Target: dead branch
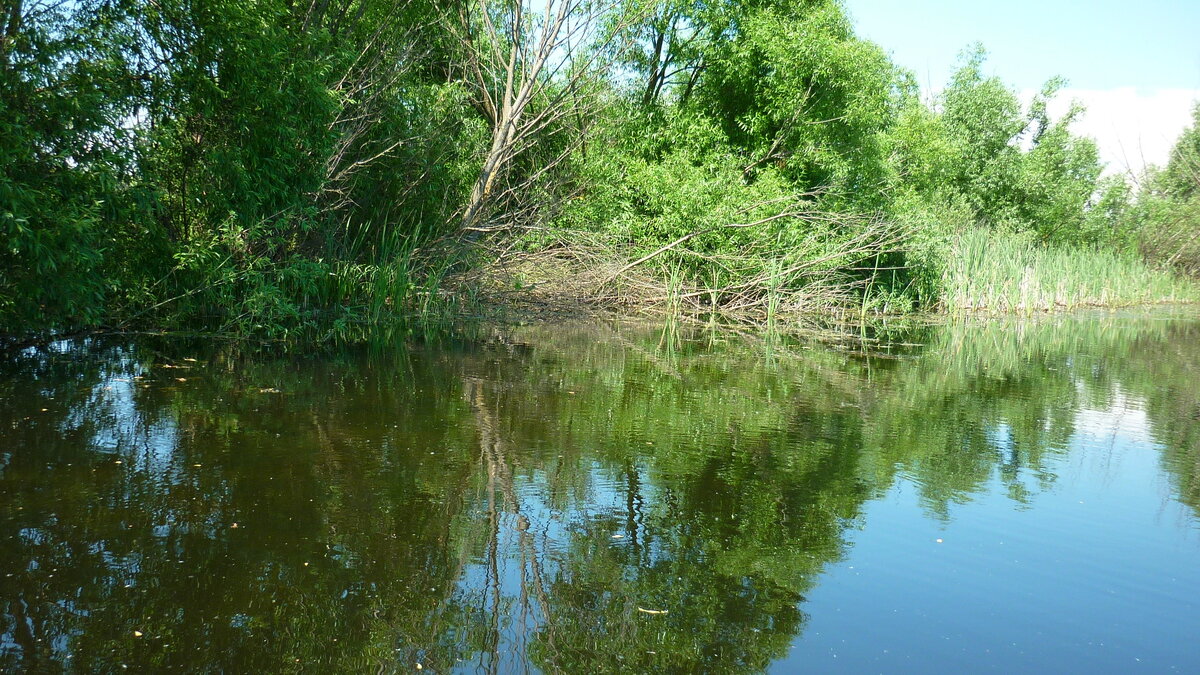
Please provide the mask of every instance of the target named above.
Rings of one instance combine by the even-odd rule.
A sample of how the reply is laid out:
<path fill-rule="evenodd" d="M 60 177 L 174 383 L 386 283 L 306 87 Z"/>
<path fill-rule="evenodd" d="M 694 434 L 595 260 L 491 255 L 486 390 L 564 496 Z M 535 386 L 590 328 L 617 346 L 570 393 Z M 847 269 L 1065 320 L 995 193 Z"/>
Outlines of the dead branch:
<path fill-rule="evenodd" d="M 463 49 L 462 73 L 475 91 L 492 129 L 490 144 L 461 216 L 460 229 L 473 232 L 486 211 L 509 192 L 496 186 L 514 158 L 546 139 L 547 129 L 569 119 L 584 119 L 574 111 L 592 100 L 599 89 L 591 85 L 612 55 L 612 43 L 624 38 L 626 22 L 619 19 L 616 29 L 600 33 L 602 20 L 614 10 L 615 4 L 598 0 L 546 0 L 543 10 L 536 10 L 531 0 L 506 0 L 500 3 L 479 0 L 461 5 L 456 15 L 444 14 L 446 25 Z M 567 143 L 572 152 L 579 143 Z M 572 131 L 581 136 L 585 130 L 577 129 Z M 551 166 L 564 160 L 560 156 Z"/>

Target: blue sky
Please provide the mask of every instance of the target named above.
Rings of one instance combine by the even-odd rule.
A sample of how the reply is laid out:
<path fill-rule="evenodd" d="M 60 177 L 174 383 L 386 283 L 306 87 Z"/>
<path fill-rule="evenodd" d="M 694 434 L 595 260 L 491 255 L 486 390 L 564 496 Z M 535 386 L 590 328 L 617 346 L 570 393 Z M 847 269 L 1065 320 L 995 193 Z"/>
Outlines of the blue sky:
<path fill-rule="evenodd" d="M 1089 113 L 1076 130 L 1097 139 L 1112 170 L 1139 169 L 1143 163 L 1164 161 L 1172 140 L 1190 120 L 1191 103 L 1200 98 L 1200 0 L 1078 1 L 1050 0 L 1007 0 L 1003 2 L 962 0 L 845 0 L 859 35 L 880 44 L 898 64 L 913 71 L 924 89 L 940 89 L 953 71 L 959 53 L 973 42 L 981 42 L 989 53 L 987 69 L 1021 92 L 1032 92 L 1056 74 L 1067 78 L 1069 87 L 1061 104 L 1064 109 L 1070 97 L 1086 104 Z"/>
<path fill-rule="evenodd" d="M 1066 76 L 1075 89 L 1110 89 L 1119 87 L 1200 89 L 1200 0 L 1080 1 L 1046 0 L 1007 0 L 1003 2 L 960 0 L 845 0 L 859 34 L 878 43 L 893 54 L 896 61 L 915 71 L 923 85 L 931 75 L 935 86 L 943 85 L 959 52 L 972 42 L 981 41 L 991 54 L 991 69 L 1018 88 L 1035 88 L 1054 75 Z"/>

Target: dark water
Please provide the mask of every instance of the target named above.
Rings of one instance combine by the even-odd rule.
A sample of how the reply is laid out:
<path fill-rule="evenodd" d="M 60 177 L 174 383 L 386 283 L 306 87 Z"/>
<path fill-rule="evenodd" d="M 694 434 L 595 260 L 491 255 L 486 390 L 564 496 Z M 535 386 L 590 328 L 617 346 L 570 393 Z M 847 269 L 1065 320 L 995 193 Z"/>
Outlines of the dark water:
<path fill-rule="evenodd" d="M 815 671 L 1198 672 L 1200 660 L 1200 320 L 1177 313 L 982 323 L 895 332 L 870 345 L 779 344 L 677 329 L 605 325 L 524 328 L 472 343 L 314 358 L 248 357 L 221 345 L 95 341 L 24 354 L 0 365 L 0 663 L 3 670 L 307 672 L 586 672 Z"/>

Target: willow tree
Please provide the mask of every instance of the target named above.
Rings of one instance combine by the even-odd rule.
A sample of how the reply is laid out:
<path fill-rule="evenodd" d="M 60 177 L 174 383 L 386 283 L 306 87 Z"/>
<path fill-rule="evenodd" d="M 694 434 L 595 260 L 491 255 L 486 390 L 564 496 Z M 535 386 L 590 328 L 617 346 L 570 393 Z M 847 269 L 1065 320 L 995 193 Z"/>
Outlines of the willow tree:
<path fill-rule="evenodd" d="M 125 71 L 121 52 L 111 26 L 122 18 L 122 8 L 94 0 L 65 3 L 51 0 L 0 1 L 0 332 L 25 333 L 32 330 L 97 323 L 110 288 L 104 277 L 144 266 L 122 263 L 148 248 L 140 238 L 142 222 L 127 207 L 137 199 L 137 185 L 118 192 L 113 186 L 127 184 L 131 165 L 130 134 L 124 122 L 132 113 L 128 100 L 139 82 Z"/>
<path fill-rule="evenodd" d="M 596 104 L 608 63 L 628 24 L 619 15 L 617 3 L 594 0 L 546 0 L 544 4 L 526 0 L 478 0 L 460 5 L 456 14 L 446 16 L 446 24 L 461 45 L 461 78 L 473 91 L 476 106 L 488 124 L 490 142 L 462 213 L 461 224 L 465 230 L 494 229 L 480 226 L 491 207 L 504 198 L 540 179 L 569 156 L 582 141 L 587 123 Z M 507 183 L 503 180 L 516 157 L 555 136 L 555 151 L 528 170 L 522 182 Z"/>

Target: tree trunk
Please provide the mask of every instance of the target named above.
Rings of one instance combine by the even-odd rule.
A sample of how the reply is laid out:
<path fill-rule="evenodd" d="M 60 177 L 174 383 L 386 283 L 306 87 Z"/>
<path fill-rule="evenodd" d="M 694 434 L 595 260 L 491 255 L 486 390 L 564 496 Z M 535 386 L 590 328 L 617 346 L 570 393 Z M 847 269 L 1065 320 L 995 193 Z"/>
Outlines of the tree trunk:
<path fill-rule="evenodd" d="M 10 0 L 4 4 L 8 5 L 5 30 L 4 34 L 0 37 L 0 71 L 7 72 L 10 62 L 9 54 L 20 30 L 22 17 L 22 0 Z"/>
<path fill-rule="evenodd" d="M 665 74 L 665 67 L 662 63 L 662 53 L 664 45 L 666 31 L 661 29 L 656 29 L 657 35 L 655 41 L 653 57 L 646 88 L 642 100 L 642 106 L 650 106 L 654 101 L 661 86 L 659 82 Z"/>

